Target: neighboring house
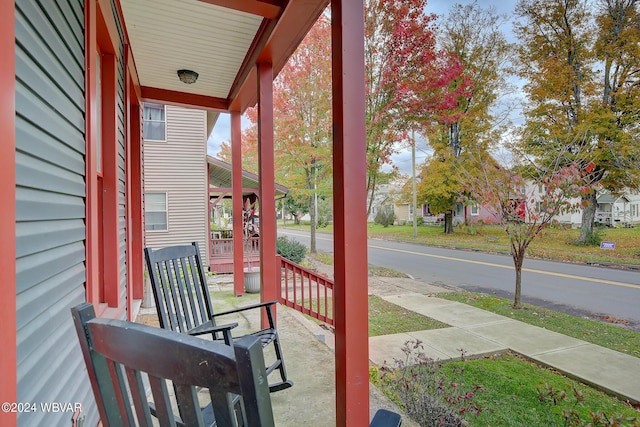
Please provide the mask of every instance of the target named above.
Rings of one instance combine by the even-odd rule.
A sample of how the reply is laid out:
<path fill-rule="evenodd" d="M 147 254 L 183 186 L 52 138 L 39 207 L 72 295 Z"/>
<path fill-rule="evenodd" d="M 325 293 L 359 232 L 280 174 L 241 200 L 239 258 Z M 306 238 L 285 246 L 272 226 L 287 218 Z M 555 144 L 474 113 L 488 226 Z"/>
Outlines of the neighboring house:
<path fill-rule="evenodd" d="M 206 156 L 208 171 L 208 190 L 210 226 L 209 241 L 208 245 L 210 254 L 209 265 L 210 271 L 218 273 L 233 273 L 233 241 L 232 218 L 231 209 L 227 212 L 221 201 L 226 200 L 231 200 L 232 188 L 232 165 L 224 161 L 210 156 Z M 258 194 L 259 178 L 256 174 L 242 169 L 242 185 L 243 207 L 248 199 L 255 200 Z M 290 189 L 275 182 L 275 200 L 281 199 L 286 196 Z M 256 258 L 258 254 L 254 253 L 259 248 L 255 245 L 245 245 L 245 259 L 247 256 Z M 253 220 L 259 221 L 259 217 Z"/>
<path fill-rule="evenodd" d="M 377 188 L 374 195 L 371 210 L 368 216 L 368 222 L 374 222 L 376 214 L 383 208 L 387 208 L 390 206 L 392 206 L 395 212 L 394 202 L 392 200 L 392 195 L 401 189 L 401 186 L 393 184 L 380 184 Z M 370 198 L 370 192 L 369 195 Z"/>
<path fill-rule="evenodd" d="M 186 244 L 197 241 L 205 264 L 209 259 L 208 230 L 207 158 L 206 154 L 207 138 L 207 111 L 150 103 L 145 103 L 143 109 L 144 130 L 143 137 L 145 228 L 145 245 L 156 249 L 167 246 Z"/>
<path fill-rule="evenodd" d="M 609 226 L 628 226 L 634 224 L 640 223 L 640 194 L 635 193 L 627 196 L 614 196 L 610 194 L 602 194 L 597 197 L 598 208 L 596 212 L 596 222 Z"/>
<path fill-rule="evenodd" d="M 499 220 L 495 214 L 485 207 L 474 203 L 469 205 L 464 206 L 464 212 L 462 216 L 464 222 L 468 224 L 472 224 L 480 222 L 486 224 L 490 224 L 498 222 Z M 454 218 L 455 221 L 455 215 Z"/>

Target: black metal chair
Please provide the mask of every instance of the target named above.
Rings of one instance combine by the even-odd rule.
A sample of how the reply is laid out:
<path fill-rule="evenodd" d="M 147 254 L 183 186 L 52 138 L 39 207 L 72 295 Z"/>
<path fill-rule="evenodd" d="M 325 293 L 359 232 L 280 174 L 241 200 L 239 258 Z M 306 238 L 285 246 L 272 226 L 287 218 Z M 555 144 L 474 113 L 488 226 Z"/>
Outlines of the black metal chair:
<path fill-rule="evenodd" d="M 106 426 L 176 426 L 274 426 L 274 422 L 261 345 L 257 337 L 246 336 L 235 341 L 233 346 L 192 337 L 179 333 L 130 322 L 95 318 L 93 305 L 85 303 L 71 309 L 102 423 Z M 196 387 L 207 389 L 211 402 L 204 408 L 200 408 Z M 152 390 L 153 402 L 147 402 L 147 386 Z M 172 385 L 175 392 L 174 399 L 169 392 Z"/>
<path fill-rule="evenodd" d="M 291 387 L 293 382 L 288 380 L 274 318 L 276 301 L 255 304 L 219 313 L 214 313 L 197 242 L 190 245 L 174 246 L 155 250 L 145 247 L 145 256 L 161 328 L 192 335 L 212 334 L 214 340 L 223 339 L 229 346 L 239 338 L 232 337 L 231 330 L 236 327 L 237 323 L 219 325 L 217 321 L 220 317 L 249 310 L 265 310 L 270 327 L 249 334 L 259 338 L 263 348 L 273 342 L 275 355 L 275 361 L 265 368 L 268 376 L 276 369 L 280 373 L 281 381 L 270 384 L 269 389 L 273 392 Z"/>

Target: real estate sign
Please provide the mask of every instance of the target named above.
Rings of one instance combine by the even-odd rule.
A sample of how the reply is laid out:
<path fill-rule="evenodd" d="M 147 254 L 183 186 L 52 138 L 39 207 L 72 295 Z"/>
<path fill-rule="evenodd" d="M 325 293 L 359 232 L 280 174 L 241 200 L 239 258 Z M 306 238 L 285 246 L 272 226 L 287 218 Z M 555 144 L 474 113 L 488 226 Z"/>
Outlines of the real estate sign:
<path fill-rule="evenodd" d="M 605 241 L 601 242 L 600 247 L 602 249 L 614 250 L 615 248 L 615 242 L 603 242 Z"/>

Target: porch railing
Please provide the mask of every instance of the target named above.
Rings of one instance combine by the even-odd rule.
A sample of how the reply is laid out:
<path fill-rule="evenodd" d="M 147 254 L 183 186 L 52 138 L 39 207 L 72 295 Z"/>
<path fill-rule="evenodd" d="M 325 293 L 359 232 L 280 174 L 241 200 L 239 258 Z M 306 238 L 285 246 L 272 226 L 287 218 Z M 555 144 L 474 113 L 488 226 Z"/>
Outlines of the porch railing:
<path fill-rule="evenodd" d="M 234 252 L 234 247 L 233 238 L 220 238 L 211 240 L 211 257 L 232 257 Z M 243 242 L 245 256 L 259 256 L 259 237 L 251 237 Z"/>
<path fill-rule="evenodd" d="M 278 256 L 280 264 L 281 286 L 280 303 L 303 313 L 313 318 L 317 319 L 330 325 L 334 325 L 333 310 L 333 291 L 334 283 L 329 279 L 290 261 L 288 259 Z"/>

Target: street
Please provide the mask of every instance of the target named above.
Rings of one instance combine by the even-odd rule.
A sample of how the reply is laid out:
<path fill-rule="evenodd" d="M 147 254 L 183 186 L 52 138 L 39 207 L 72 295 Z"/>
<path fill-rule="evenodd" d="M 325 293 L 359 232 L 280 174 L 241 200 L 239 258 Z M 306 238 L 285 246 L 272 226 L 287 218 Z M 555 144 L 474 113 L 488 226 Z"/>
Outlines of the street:
<path fill-rule="evenodd" d="M 526 258 L 524 262 L 522 277 L 522 301 L 577 315 L 608 316 L 629 321 L 635 330 L 640 328 L 640 272 L 539 260 Z M 408 274 L 417 280 L 425 283 L 452 286 L 471 291 L 491 293 L 512 299 L 515 286 L 515 275 L 512 258 L 508 256 L 469 251 L 448 249 L 374 239 L 368 239 L 369 264 L 393 269 Z M 333 252 L 332 234 L 317 233 L 317 250 L 324 252 Z M 297 240 L 309 246 L 309 232 L 279 229 L 278 234 Z"/>

